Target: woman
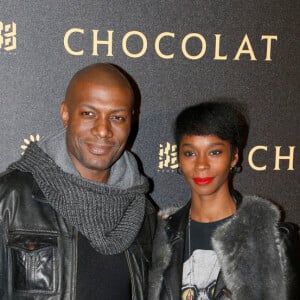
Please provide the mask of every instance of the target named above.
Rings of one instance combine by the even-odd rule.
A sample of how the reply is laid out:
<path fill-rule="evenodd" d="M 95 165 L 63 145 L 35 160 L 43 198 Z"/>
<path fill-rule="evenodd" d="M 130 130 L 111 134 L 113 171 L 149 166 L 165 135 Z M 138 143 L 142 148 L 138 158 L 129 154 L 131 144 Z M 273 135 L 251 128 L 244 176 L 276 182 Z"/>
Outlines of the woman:
<path fill-rule="evenodd" d="M 247 135 L 247 125 L 243 116 L 230 104 L 214 102 L 206 102 L 186 109 L 180 113 L 176 120 L 175 132 L 180 170 L 191 190 L 191 201 L 182 208 L 161 212 L 159 218 L 153 254 L 153 267 L 150 275 L 149 300 L 186 300 L 199 299 L 272 300 L 299 299 L 292 296 L 291 283 L 294 279 L 287 252 L 293 250 L 290 241 L 293 231 L 291 225 L 279 223 L 280 213 L 276 206 L 264 199 L 253 196 L 241 196 L 230 188 L 231 176 L 240 169 L 240 160 Z M 297 256 L 291 252 L 290 256 Z"/>

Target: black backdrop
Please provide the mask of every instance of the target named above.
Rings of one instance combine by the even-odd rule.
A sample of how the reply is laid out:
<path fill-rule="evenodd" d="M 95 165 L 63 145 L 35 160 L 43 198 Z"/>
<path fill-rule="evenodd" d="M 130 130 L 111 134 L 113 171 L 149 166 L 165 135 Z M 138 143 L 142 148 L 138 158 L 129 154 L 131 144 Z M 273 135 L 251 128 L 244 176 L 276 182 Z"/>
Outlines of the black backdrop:
<path fill-rule="evenodd" d="M 229 98 L 237 100 L 247 108 L 250 121 L 250 132 L 243 165 L 245 170 L 236 177 L 235 186 L 242 193 L 259 195 L 273 200 L 284 208 L 287 220 L 300 224 L 299 179 L 300 168 L 299 137 L 300 88 L 299 81 L 299 55 L 300 51 L 299 34 L 299 20 L 300 4 L 299 0 L 287 1 L 256 0 L 250 1 L 170 1 L 110 1 L 104 0 L 66 1 L 45 0 L 35 1 L 11 0 L 0 3 L 0 88 L 1 120 L 0 143 L 1 147 L 0 166 L 2 171 L 13 161 L 19 158 L 25 139 L 34 139 L 38 133 L 42 137 L 62 128 L 59 113 L 59 105 L 64 96 L 66 85 L 75 71 L 89 64 L 101 61 L 113 63 L 125 69 L 135 80 L 140 90 L 141 100 L 139 130 L 132 149 L 139 157 L 143 163 L 145 173 L 152 179 L 154 188 L 151 196 L 161 206 L 179 204 L 188 200 L 189 196 L 181 178 L 176 172 L 176 160 L 172 130 L 172 124 L 176 115 L 183 107 L 212 98 Z"/>

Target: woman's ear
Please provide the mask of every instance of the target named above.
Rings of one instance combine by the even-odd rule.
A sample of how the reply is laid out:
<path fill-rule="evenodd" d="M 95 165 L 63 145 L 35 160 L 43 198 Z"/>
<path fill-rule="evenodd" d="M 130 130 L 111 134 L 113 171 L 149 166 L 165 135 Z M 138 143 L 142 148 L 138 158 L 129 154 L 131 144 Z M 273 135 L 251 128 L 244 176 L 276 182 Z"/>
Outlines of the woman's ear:
<path fill-rule="evenodd" d="M 238 164 L 239 157 L 239 153 L 238 148 L 235 148 L 233 151 L 232 155 L 231 166 L 232 167 L 236 166 L 237 162 Z"/>

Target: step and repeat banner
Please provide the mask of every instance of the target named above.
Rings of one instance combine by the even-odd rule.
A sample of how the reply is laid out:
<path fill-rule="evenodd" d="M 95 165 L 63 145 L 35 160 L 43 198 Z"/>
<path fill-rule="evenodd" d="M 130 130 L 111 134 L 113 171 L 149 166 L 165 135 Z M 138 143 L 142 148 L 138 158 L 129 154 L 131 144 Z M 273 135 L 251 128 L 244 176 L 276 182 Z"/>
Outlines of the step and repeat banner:
<path fill-rule="evenodd" d="M 66 87 L 73 74 L 81 68 L 91 63 L 106 62 L 116 64 L 128 72 L 138 86 L 140 102 L 140 115 L 137 132 L 132 148 L 142 162 L 145 174 L 152 180 L 152 198 L 161 207 L 184 204 L 189 198 L 189 192 L 177 170 L 176 150 L 172 130 L 173 123 L 177 113 L 187 106 L 211 99 L 230 99 L 241 104 L 247 111 L 250 122 L 249 137 L 243 160 L 243 172 L 236 176 L 234 185 L 242 194 L 256 194 L 272 200 L 282 207 L 287 220 L 300 225 L 300 139 L 299 128 L 300 106 L 300 63 L 299 20 L 300 4 L 299 0 L 287 1 L 262 0 L 244 1 L 170 1 L 110 1 L 104 0 L 66 1 L 45 0 L 35 1 L 12 0 L 0 2 L 0 94 L 1 113 L 0 124 L 0 169 L 4 171 L 9 164 L 19 158 L 28 143 L 46 136 L 62 128 L 59 112 L 59 106 L 64 97 Z"/>

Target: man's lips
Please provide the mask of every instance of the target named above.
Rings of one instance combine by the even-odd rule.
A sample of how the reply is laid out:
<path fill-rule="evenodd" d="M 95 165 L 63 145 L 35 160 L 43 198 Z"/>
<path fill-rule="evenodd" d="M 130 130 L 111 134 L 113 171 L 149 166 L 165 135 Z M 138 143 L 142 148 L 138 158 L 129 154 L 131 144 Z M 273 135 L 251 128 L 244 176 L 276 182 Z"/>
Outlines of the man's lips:
<path fill-rule="evenodd" d="M 113 145 L 111 144 L 87 144 L 87 145 L 89 152 L 95 155 L 104 155 L 110 152 L 113 147 Z"/>
<path fill-rule="evenodd" d="M 208 184 L 213 181 L 214 177 L 207 177 L 199 178 L 201 177 L 196 177 L 192 179 L 194 180 L 193 181 L 198 185 L 204 185 Z"/>

